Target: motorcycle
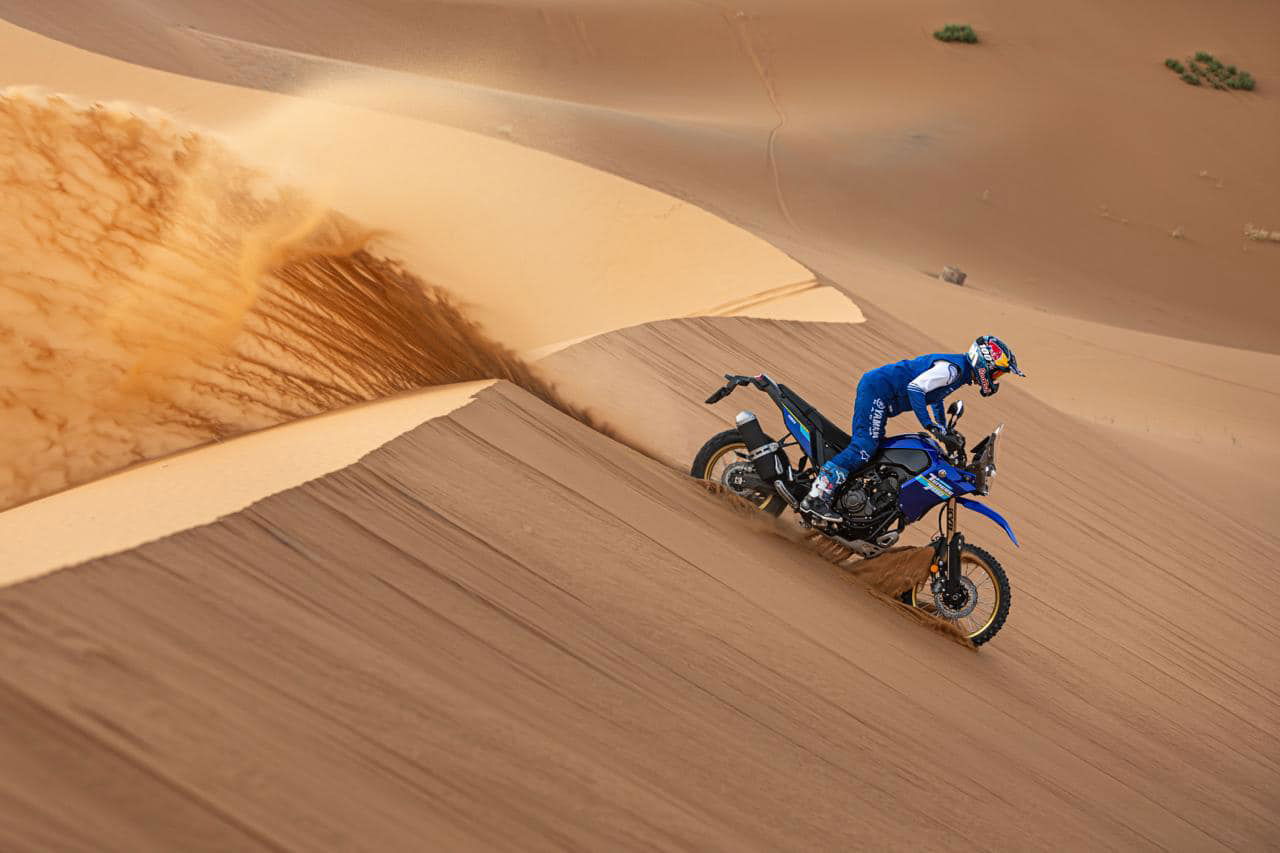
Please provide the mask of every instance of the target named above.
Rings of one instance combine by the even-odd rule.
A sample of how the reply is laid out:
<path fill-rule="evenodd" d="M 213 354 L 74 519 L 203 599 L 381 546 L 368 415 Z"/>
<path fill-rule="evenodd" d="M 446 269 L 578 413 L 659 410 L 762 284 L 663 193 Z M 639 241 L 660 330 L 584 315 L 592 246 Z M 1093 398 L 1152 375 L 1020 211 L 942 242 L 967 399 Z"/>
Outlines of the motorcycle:
<path fill-rule="evenodd" d="M 842 518 L 838 523 L 819 519 L 800 507 L 822 465 L 850 443 L 850 437 L 791 389 L 763 374 L 750 377 L 725 373 L 726 383 L 704 402 L 712 406 L 740 387 L 751 385 L 767 394 L 780 411 L 788 433 L 780 443 L 767 435 L 753 412 L 743 410 L 736 415 L 735 427 L 712 436 L 697 453 L 690 470 L 694 478 L 715 482 L 776 517 L 789 508 L 799 515 L 801 524 L 826 536 L 863 558 L 875 557 L 896 544 L 903 530 L 939 506 L 939 533 L 932 539 L 933 557 L 928 580 L 902 594 L 902 601 L 950 621 L 976 646 L 990 641 L 1006 622 L 1010 607 L 1010 587 L 1004 568 L 988 551 L 967 542 L 957 527 L 957 507 L 964 507 L 992 520 L 1018 545 L 1014 531 L 1001 515 L 969 495 L 986 496 L 996 472 L 996 449 L 1003 423 L 966 453 L 964 437 L 954 429 L 965 408 L 960 400 L 948 408 L 949 447 L 925 432 L 885 437 L 878 452 L 838 490 L 831 504 Z M 800 453 L 799 464 L 792 466 L 788 448 Z"/>

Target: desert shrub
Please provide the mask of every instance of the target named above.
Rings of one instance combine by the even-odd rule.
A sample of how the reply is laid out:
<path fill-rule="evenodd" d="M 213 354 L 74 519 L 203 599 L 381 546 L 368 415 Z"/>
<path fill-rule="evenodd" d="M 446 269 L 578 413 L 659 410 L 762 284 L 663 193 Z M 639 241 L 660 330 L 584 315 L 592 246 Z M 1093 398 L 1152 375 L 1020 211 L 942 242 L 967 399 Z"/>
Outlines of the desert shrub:
<path fill-rule="evenodd" d="M 970 25 L 948 24 L 941 29 L 934 32 L 933 36 L 940 41 L 951 42 L 977 43 L 978 38 Z"/>
<path fill-rule="evenodd" d="M 1251 91 L 1255 88 L 1255 80 L 1246 72 L 1241 72 L 1228 80 L 1226 84 L 1229 88 Z"/>
<path fill-rule="evenodd" d="M 1226 65 L 1206 51 L 1197 51 L 1193 56 L 1186 59 L 1186 66 L 1176 58 L 1167 58 L 1163 63 L 1187 84 L 1198 86 L 1205 82 L 1218 91 L 1231 89 L 1251 91 L 1255 88 L 1256 82 L 1249 73 L 1238 69 L 1235 65 Z"/>

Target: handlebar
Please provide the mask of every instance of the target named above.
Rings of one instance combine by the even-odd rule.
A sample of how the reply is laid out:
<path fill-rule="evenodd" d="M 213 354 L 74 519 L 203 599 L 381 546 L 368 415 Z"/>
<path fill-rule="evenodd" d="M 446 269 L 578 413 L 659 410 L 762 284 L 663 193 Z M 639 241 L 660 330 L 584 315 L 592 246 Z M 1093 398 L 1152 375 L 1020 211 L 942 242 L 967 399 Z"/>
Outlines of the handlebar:
<path fill-rule="evenodd" d="M 920 432 L 920 435 L 929 439 L 941 450 L 944 458 L 961 468 L 965 467 L 968 461 L 965 450 L 967 441 L 964 435 L 954 429 L 950 429 L 947 434 L 958 439 L 956 450 L 953 454 L 946 444 L 929 431 Z"/>

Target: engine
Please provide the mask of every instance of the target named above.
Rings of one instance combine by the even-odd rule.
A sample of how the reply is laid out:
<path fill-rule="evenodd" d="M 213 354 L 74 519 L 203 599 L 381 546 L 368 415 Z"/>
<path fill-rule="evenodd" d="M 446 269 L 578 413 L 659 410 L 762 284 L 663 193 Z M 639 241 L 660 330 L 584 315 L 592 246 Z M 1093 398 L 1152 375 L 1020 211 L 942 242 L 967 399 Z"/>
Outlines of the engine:
<path fill-rule="evenodd" d="M 838 500 L 839 511 L 849 519 L 856 522 L 871 519 L 881 515 L 886 511 L 896 507 L 900 488 L 900 481 L 894 469 L 883 468 L 879 471 L 870 473 L 852 480 Z"/>

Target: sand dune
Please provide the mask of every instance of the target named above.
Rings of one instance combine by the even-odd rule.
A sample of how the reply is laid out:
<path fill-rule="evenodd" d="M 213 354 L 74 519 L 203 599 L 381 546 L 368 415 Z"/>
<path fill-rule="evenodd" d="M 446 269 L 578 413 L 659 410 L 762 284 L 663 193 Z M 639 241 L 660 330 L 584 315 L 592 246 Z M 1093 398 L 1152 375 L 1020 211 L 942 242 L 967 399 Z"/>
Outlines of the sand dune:
<path fill-rule="evenodd" d="M 1067 18 L 1008 0 L 981 0 L 967 12 L 985 40 L 977 50 L 937 44 L 927 34 L 953 7 L 856 2 L 451 3 L 146 0 L 121 6 L 0 1 L 0 15 L 98 54 L 0 23 L 5 78 L 121 104 L 89 108 L 19 90 L 0 100 L 7 173 L 0 286 L 0 428 L 11 441 L 0 484 L 11 502 L 212 438 L 289 423 L 151 462 L 0 514 L 0 848 L 9 849 L 445 848 L 974 849 L 1268 849 L 1280 837 L 1277 618 L 1265 595 L 1280 544 L 1274 530 L 1275 354 L 1271 247 L 1241 243 L 1236 218 L 1275 223 L 1277 96 L 1199 92 L 1170 80 L 1162 56 L 1208 47 L 1270 79 L 1280 18 L 1264 4 L 1082 3 Z M 1008 423 L 992 503 L 1011 519 L 1023 548 L 971 513 L 964 530 L 1004 562 L 1014 582 L 1010 623 L 977 654 L 884 606 L 852 572 L 682 477 L 697 444 L 749 407 L 777 429 L 764 398 L 742 391 L 714 408 L 701 402 L 723 371 L 771 371 L 841 422 L 858 373 L 902 354 L 958 347 L 987 330 L 1012 338 L 1031 377 L 970 408 L 969 435 Z M 966 289 L 938 285 L 924 274 L 953 261 L 973 274 Z"/>
<path fill-rule="evenodd" d="M 1164 526 L 1130 538 L 1131 520 L 1149 517 L 1124 485 L 1100 501 L 1087 472 L 1122 459 L 1095 459 L 1038 404 L 1016 400 L 1002 413 L 1017 418 L 996 499 L 1022 529 L 1028 548 L 1004 556 L 1015 578 L 1015 619 L 994 645 L 975 655 L 905 620 L 804 548 L 759 530 L 673 473 L 503 384 L 453 414 L 420 427 L 353 466 L 216 523 L 0 592 L 5 726 L 1 835 L 5 846 L 186 847 L 601 847 L 822 848 L 894 845 L 906 830 L 921 849 L 1102 847 L 1263 848 L 1279 829 L 1270 795 L 1277 782 L 1274 615 L 1236 590 L 1261 581 L 1274 537 L 1235 528 L 1224 566 L 1185 561 L 1203 535 L 1234 523 L 1213 511 L 1198 520 L 1172 492 Z M 746 320 L 657 325 L 655 358 L 730 333 Z M 848 353 L 876 354 L 887 341 L 868 329 Z M 969 525 L 976 540 L 996 545 L 995 530 Z M 699 382 L 677 394 L 691 411 Z M 840 384 L 829 372 L 814 397 Z"/>
<path fill-rule="evenodd" d="M 947 346 L 960 348 L 956 329 L 994 329 L 1015 347 L 1032 380 L 1013 384 L 1017 393 L 1031 393 L 1069 415 L 1114 428 L 1129 437 L 1156 441 L 1231 468 L 1256 471 L 1280 463 L 1275 425 L 1280 419 L 1280 355 L 1130 331 L 1106 324 L 1062 316 L 1004 300 L 979 287 L 958 288 L 862 253 L 846 249 L 812 255 L 817 268 L 857 293 L 859 299 L 909 323 Z M 1258 485 L 1277 499 L 1280 491 L 1267 481 Z"/>
<path fill-rule="evenodd" d="M 1090 76 L 1064 81 L 1046 59 L 1028 63 L 1027 48 L 1066 63 L 1076 47 L 1022 13 L 991 3 L 990 16 L 1025 41 L 993 36 L 979 54 L 957 54 L 910 29 L 913 20 L 860 3 L 837 12 L 817 4 L 791 16 L 759 3 L 747 20 L 780 76 L 788 124 L 777 149 L 787 195 L 802 198 L 800 231 L 780 223 L 772 178 L 761 170 L 761 143 L 777 117 L 759 101 L 759 82 L 733 32 L 714 8 L 665 3 L 648 12 L 679 24 L 679 38 L 659 44 L 643 28 L 623 37 L 636 15 L 588 2 L 541 23 L 517 7 L 432 6 L 418 21 L 455 22 L 447 37 L 492 60 L 464 67 L 387 48 L 398 39 L 371 38 L 359 45 L 334 39 L 351 10 L 337 2 L 305 31 L 261 23 L 252 30 L 215 12 L 177 14 L 169 3 L 153 3 L 145 16 L 107 23 L 93 46 L 161 66 L 212 76 L 254 66 L 249 42 L 235 58 L 163 59 L 143 36 L 183 21 L 201 31 L 259 44 L 260 66 L 272 68 L 271 50 L 293 50 L 311 58 L 310 76 L 376 79 L 380 85 L 330 86 L 320 96 L 365 100 L 407 114 L 438 114 L 454 124 L 518 139 L 672 189 L 762 233 L 858 300 L 874 300 L 896 316 L 910 315 L 940 341 L 997 325 L 1042 367 L 1026 389 L 1076 416 L 1195 453 L 1227 453 L 1233 467 L 1256 468 L 1254 454 L 1272 455 L 1275 359 L 1246 350 L 1275 351 L 1268 310 L 1275 253 L 1243 239 L 1238 215 L 1265 220 L 1271 207 L 1265 190 L 1280 159 L 1255 147 L 1280 112 L 1271 94 L 1192 99 L 1189 87 L 1175 88 L 1176 116 L 1163 107 L 1170 94 L 1162 65 L 1135 77 L 1138 54 L 1194 35 L 1260 58 L 1272 17 L 1251 6 L 1210 23 L 1168 11 L 1139 28 L 1147 41 L 1134 42 L 1128 15 L 1086 4 L 1080 27 L 1124 33 L 1125 44 L 1092 54 Z M 638 49 L 690 70 L 693 89 L 735 114 L 693 126 L 668 109 L 676 89 L 646 77 L 655 92 L 649 102 L 618 100 Z M 908 76 L 891 85 L 912 85 L 912 98 L 889 101 L 870 85 L 879 73 L 832 50 L 816 65 L 810 47 L 837 39 L 842 28 L 875 27 L 893 35 L 874 47 Z M 1064 136 L 1052 114 L 1025 99 L 1039 90 L 1069 101 L 1124 98 L 1125 108 L 1108 112 L 1107 141 L 1093 139 L 1099 128 L 1079 126 Z M 1229 165 L 1180 130 L 1184 117 L 1214 127 L 1243 146 Z M 964 259 L 975 299 L 917 280 L 914 274 Z M 557 28 L 576 14 L 600 53 L 592 60 L 556 49 Z M 989 122 L 1002 136 L 981 149 L 942 149 L 983 130 L 978 115 L 995 107 L 1021 123 Z M 991 104 L 945 101 L 938 83 L 959 72 L 968 91 L 998 92 Z M 1178 242 L 1155 226 L 1145 193 L 1178 216 L 1189 238 Z M 1111 137 L 1160 138 L 1160 155 L 1122 158 Z M 614 100 L 574 87 L 582 62 L 608 77 Z M 795 319 L 845 318 L 831 295 L 809 308 L 783 306 Z M 1010 90 L 988 79 L 997 67 L 1045 77 Z M 1139 109 L 1133 91 L 1099 91 L 1097 77 L 1111 73 L 1142 89 Z M 1161 329 L 1205 341 L 1206 347 L 1163 335 L 1126 337 L 1124 328 Z M 986 183 L 949 196 L 949 182 L 966 170 Z M 398 15 L 394 4 L 369 11 L 371 34 Z M 904 214 L 945 219 L 903 230 L 891 224 Z M 500 33 L 520 33 L 523 50 L 499 49 Z M 1058 323 L 1060 306 L 1094 320 Z M 909 234 L 920 244 L 905 250 L 897 234 Z M 545 342 L 527 350 L 537 356 L 557 348 Z M 439 83 L 441 77 L 467 84 L 459 91 Z M 1044 138 L 1073 140 L 1067 152 Z M 1081 197 L 1086 187 L 1100 196 L 1097 205 Z M 1249 163 L 1250 175 L 1234 175 L 1238 163 Z M 532 99 L 511 92 L 517 79 Z M 498 39 L 488 49 L 467 39 Z M 1254 20 L 1248 33 L 1231 21 Z M 1191 170 L 1196 156 L 1213 161 Z M 951 112 L 968 110 L 960 126 Z M 484 33 L 467 22 L 485 19 Z"/>
<path fill-rule="evenodd" d="M 354 463 L 364 455 L 423 422 L 445 414 L 464 404 L 490 380 L 434 387 L 303 419 L 146 462 L 66 491 L 0 513 L 0 586 L 22 581 L 53 570 L 126 549 L 212 521 L 241 509 L 260 499 Z"/>
<path fill-rule="evenodd" d="M 175 450 L 412 388 L 473 379 L 531 376 L 508 348 L 547 351 L 584 335 L 659 317 L 742 309 L 774 316 L 811 316 L 816 309 L 860 322 L 857 307 L 767 244 L 677 200 L 557 158 L 416 121 L 382 118 L 360 111 L 178 79 L 76 51 L 8 27 L 8 69 L 28 68 L 32 52 L 63 57 L 45 82 L 176 104 L 236 127 L 232 141 L 125 102 L 102 106 L 20 89 L 2 99 L 8 191 L 3 212 L 4 383 L 11 391 L 0 412 L 8 441 L 0 465 L 0 507 L 9 506 Z M 329 191 L 383 229 L 375 232 L 331 211 L 319 200 Z M 370 157 L 372 139 L 397 139 L 399 164 L 383 145 Z M 272 169 L 309 182 L 307 193 L 281 182 Z M 464 316 L 435 283 L 464 296 Z M 399 193 L 384 193 L 385 175 L 398 173 Z M 413 260 L 416 277 L 386 257 Z M 268 169 L 247 165 L 256 153 Z"/>
<path fill-rule="evenodd" d="M 277 15 L 254 14 L 251 5 L 154 0 L 77 27 L 84 0 L 7 0 L 0 9 L 10 20 L 108 54 L 194 76 L 290 91 L 305 83 L 276 75 L 282 50 L 318 57 L 303 73 L 322 73 L 324 59 L 572 102 L 582 108 L 523 110 L 509 99 L 457 98 L 433 84 L 398 99 L 406 113 L 437 110 L 454 123 L 494 134 L 500 127 L 521 141 L 664 188 L 748 226 L 807 262 L 802 249 L 822 243 L 863 248 L 916 270 L 957 263 L 972 273 L 972 283 L 1024 304 L 1112 325 L 1239 348 L 1280 351 L 1271 318 L 1280 308 L 1274 282 L 1278 249 L 1243 239 L 1246 222 L 1280 229 L 1275 187 L 1280 181 L 1280 93 L 1264 84 L 1254 93 L 1224 93 L 1183 85 L 1161 63 L 1207 49 L 1267 80 L 1276 76 L 1280 17 L 1276 4 L 1228 0 L 1208 14 L 1200 3 L 1141 0 L 1122 5 L 1096 0 L 1075 4 L 1069 25 L 1046 9 L 1008 0 L 978 0 L 962 12 L 984 40 L 976 47 L 939 44 L 928 33 L 959 13 L 951 4 L 758 0 L 737 4 L 664 0 L 635 5 L 585 0 L 547 4 L 464 2 L 412 4 L 332 0 L 322 6 L 276 0 Z"/>
<path fill-rule="evenodd" d="M 214 141 L 155 116 L 107 107 L 80 106 L 60 98 L 12 92 L 0 98 L 0 123 L 6 192 L 0 215 L 0 331 L 5 397 L 0 409 L 6 447 L 0 461 L 0 507 L 12 505 L 151 457 L 345 405 L 427 385 L 523 371 L 513 354 L 489 342 L 445 298 L 405 272 L 363 250 L 369 233 L 296 193 L 276 189 Z"/>
<path fill-rule="evenodd" d="M 9 53 L 0 59 L 0 69 L 16 80 L 34 65 L 49 66 L 39 83 L 89 99 L 130 100 L 164 109 L 190 125 L 217 132 L 219 139 L 286 185 L 302 184 L 309 195 L 363 223 L 375 224 L 382 236 L 377 247 L 408 264 L 416 274 L 465 297 L 468 314 L 502 342 L 520 351 L 652 319 L 691 314 L 778 288 L 813 281 L 812 273 L 765 242 L 675 198 L 564 159 L 426 121 L 336 103 L 345 95 L 385 106 L 366 83 L 334 84 L 308 98 L 287 97 L 164 74 L 80 51 L 1 23 Z M 838 319 L 859 321 L 855 306 Z M 394 192 L 386 191 L 386 175 L 396 175 Z"/>

